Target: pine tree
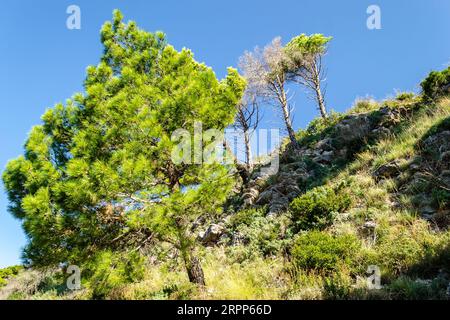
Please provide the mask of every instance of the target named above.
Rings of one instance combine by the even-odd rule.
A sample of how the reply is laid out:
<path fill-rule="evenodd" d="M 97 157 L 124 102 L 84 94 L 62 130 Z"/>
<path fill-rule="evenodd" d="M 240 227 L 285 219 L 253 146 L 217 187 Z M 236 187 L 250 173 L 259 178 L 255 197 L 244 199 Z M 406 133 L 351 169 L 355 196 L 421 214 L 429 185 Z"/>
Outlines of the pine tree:
<path fill-rule="evenodd" d="M 325 80 L 325 71 L 322 60 L 327 51 L 327 45 L 332 38 L 319 34 L 314 34 L 309 36 L 302 34 L 293 38 L 286 46 L 284 50 L 286 56 L 285 61 L 288 71 L 288 79 L 298 83 L 306 89 L 310 93 L 310 97 L 316 102 L 322 118 L 328 118 L 325 101 L 325 91 L 322 84 Z"/>
<path fill-rule="evenodd" d="M 10 213 L 23 221 L 23 226 L 29 238 L 29 243 L 24 251 L 25 263 L 35 266 L 46 266 L 61 263 L 83 263 L 104 250 L 135 250 L 155 239 L 173 244 L 181 252 L 190 280 L 195 283 L 204 284 L 201 267 L 195 253 L 196 241 L 191 229 L 192 223 L 201 215 L 219 213 L 223 202 L 234 183 L 230 166 L 217 162 L 202 164 L 173 162 L 172 153 L 177 143 L 170 138 L 176 129 L 182 128 L 193 134 L 196 122 L 201 122 L 204 130 L 212 128 L 222 130 L 233 122 L 237 105 L 244 90 L 245 82 L 234 69 L 229 68 L 227 77 L 219 82 L 211 68 L 195 61 L 191 52 L 185 48 L 179 52 L 166 43 L 165 36 L 161 32 L 151 33 L 139 29 L 134 22 L 124 23 L 120 12 L 115 10 L 112 22 L 105 23 L 100 32 L 104 50 L 100 63 L 87 69 L 84 94 L 77 94 L 66 102 L 46 111 L 42 118 L 44 124 L 33 127 L 26 142 L 24 155 L 9 162 L 3 176 L 10 203 Z"/>

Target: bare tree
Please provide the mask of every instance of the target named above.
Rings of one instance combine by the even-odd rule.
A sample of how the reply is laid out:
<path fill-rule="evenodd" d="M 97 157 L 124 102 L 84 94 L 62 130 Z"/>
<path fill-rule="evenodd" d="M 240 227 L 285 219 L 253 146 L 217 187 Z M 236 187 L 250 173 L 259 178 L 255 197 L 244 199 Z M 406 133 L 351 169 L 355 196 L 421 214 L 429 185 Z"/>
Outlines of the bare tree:
<path fill-rule="evenodd" d="M 246 170 L 249 174 L 253 168 L 253 165 L 251 149 L 251 137 L 254 132 L 257 128 L 261 119 L 260 116 L 260 110 L 258 102 L 258 97 L 256 93 L 250 91 L 248 87 L 243 98 L 237 107 L 237 111 L 235 123 L 235 127 L 243 131 L 243 135 L 245 151 L 245 158 Z"/>
<path fill-rule="evenodd" d="M 303 34 L 292 39 L 287 45 L 285 51 L 287 59 L 285 64 L 288 70 L 288 78 L 296 82 L 305 87 L 310 94 L 310 98 L 316 101 L 320 113 L 323 118 L 327 118 L 327 113 L 324 96 L 325 96 L 325 90 L 321 84 L 326 80 L 326 73 L 322 61 L 323 56 L 327 53 L 327 45 L 332 37 L 326 37 L 321 34 L 315 34 L 308 36 Z"/>
<path fill-rule="evenodd" d="M 289 102 L 289 98 L 286 88 L 287 79 L 286 58 L 285 52 L 281 44 L 281 40 L 278 36 L 268 45 L 262 50 L 257 47 L 253 52 L 245 52 L 240 59 L 239 66 L 242 71 L 244 76 L 247 80 L 249 88 L 260 94 L 265 99 L 272 102 L 281 109 L 283 120 L 289 136 L 291 143 L 294 148 L 298 148 L 298 143 L 295 137 L 295 132 L 292 126 L 292 115 L 293 111 L 292 106 Z"/>

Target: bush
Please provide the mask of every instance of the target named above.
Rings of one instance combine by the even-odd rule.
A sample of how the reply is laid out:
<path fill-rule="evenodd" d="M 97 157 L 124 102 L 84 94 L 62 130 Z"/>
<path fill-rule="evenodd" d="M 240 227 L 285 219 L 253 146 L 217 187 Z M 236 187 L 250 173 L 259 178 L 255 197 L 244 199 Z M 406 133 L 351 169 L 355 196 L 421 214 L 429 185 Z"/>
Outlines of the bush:
<path fill-rule="evenodd" d="M 402 276 L 393 281 L 387 288 L 389 294 L 391 299 L 400 300 L 418 300 L 431 299 L 435 300 L 442 299 L 447 299 L 446 292 L 448 284 L 448 280 L 442 277 L 434 278 L 436 279 L 428 280 L 416 279 L 414 280 L 408 277 Z"/>
<path fill-rule="evenodd" d="M 434 100 L 446 94 L 449 90 L 448 86 L 450 83 L 450 66 L 448 68 L 442 71 L 432 71 L 427 77 L 421 84 L 422 89 L 425 100 Z"/>
<path fill-rule="evenodd" d="M 321 230 L 332 224 L 336 214 L 345 210 L 351 205 L 351 198 L 346 194 L 342 194 L 335 192 L 335 190 L 329 187 L 320 186 L 313 189 L 293 200 L 290 205 L 290 211 L 297 230 L 317 229 Z"/>
<path fill-rule="evenodd" d="M 230 218 L 229 225 L 230 229 L 234 229 L 239 226 L 242 225 L 249 225 L 258 217 L 263 217 L 264 215 L 265 210 L 264 208 L 260 209 L 256 209 L 252 208 L 253 209 L 245 209 L 237 212 L 233 215 Z"/>
<path fill-rule="evenodd" d="M 7 282 L 6 279 L 17 275 L 23 268 L 22 266 L 12 266 L 2 269 L 0 269 L 0 287 L 4 286 Z"/>
<path fill-rule="evenodd" d="M 235 244 L 239 243 L 244 246 L 233 246 L 230 254 L 236 257 L 234 258 L 240 262 L 249 259 L 249 260 L 259 256 L 267 256 L 274 255 L 282 250 L 285 246 L 286 239 L 285 238 L 285 232 L 287 228 L 288 220 L 286 216 L 281 216 L 274 218 L 255 215 L 250 221 L 246 220 L 233 228 L 233 232 L 232 236 Z"/>
<path fill-rule="evenodd" d="M 373 111 L 379 109 L 379 105 L 374 99 L 370 97 L 366 97 L 366 98 L 357 98 L 353 105 L 349 111 L 350 114 L 361 113 L 363 113 Z"/>
<path fill-rule="evenodd" d="M 296 136 L 299 141 L 300 145 L 305 146 L 310 146 L 332 133 L 336 124 L 343 119 L 344 115 L 340 113 L 333 111 L 329 113 L 328 118 L 324 119 L 325 118 L 319 117 L 313 119 L 305 130 L 299 130 L 296 134 Z"/>
<path fill-rule="evenodd" d="M 395 99 L 398 101 L 409 101 L 414 99 L 415 98 L 415 94 L 412 92 L 399 92 L 396 97 Z"/>
<path fill-rule="evenodd" d="M 346 235 L 334 237 L 326 233 L 318 231 L 310 231 L 310 232 L 300 235 L 296 240 L 292 249 L 292 256 L 293 264 L 296 269 L 311 269 L 328 272 L 337 270 L 344 265 L 348 268 L 353 265 L 352 257 L 360 249 L 360 244 L 354 236 L 350 235 Z"/>

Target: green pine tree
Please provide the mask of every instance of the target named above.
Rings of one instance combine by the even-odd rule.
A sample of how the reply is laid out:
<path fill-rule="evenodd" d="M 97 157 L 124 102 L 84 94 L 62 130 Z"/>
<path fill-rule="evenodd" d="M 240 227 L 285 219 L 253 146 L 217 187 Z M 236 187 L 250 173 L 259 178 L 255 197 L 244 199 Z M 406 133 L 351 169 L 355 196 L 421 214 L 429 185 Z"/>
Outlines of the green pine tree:
<path fill-rule="evenodd" d="M 100 63 L 87 69 L 84 94 L 76 94 L 73 98 L 46 111 L 42 118 L 43 124 L 32 128 L 26 143 L 24 155 L 8 163 L 3 179 L 10 201 L 10 213 L 23 221 L 23 226 L 29 238 L 29 243 L 24 251 L 24 259 L 27 264 L 35 266 L 47 266 L 59 263 L 83 263 L 104 250 L 134 250 L 146 244 L 151 239 L 170 243 L 181 251 L 190 280 L 204 285 L 203 273 L 195 253 L 196 240 L 191 231 L 192 222 L 202 215 L 219 213 L 223 203 L 234 182 L 230 166 L 219 163 L 200 164 L 178 163 L 172 160 L 172 152 L 177 142 L 171 139 L 172 133 L 179 128 L 187 129 L 193 136 L 195 122 L 201 122 L 204 130 L 212 128 L 222 130 L 233 122 L 237 106 L 246 84 L 234 69 L 229 69 L 227 77 L 219 82 L 211 68 L 195 61 L 191 52 L 185 48 L 179 52 L 166 43 L 164 34 L 146 32 L 138 28 L 134 22 L 124 23 L 120 12 L 115 10 L 112 22 L 107 22 L 100 31 L 104 52 Z"/>

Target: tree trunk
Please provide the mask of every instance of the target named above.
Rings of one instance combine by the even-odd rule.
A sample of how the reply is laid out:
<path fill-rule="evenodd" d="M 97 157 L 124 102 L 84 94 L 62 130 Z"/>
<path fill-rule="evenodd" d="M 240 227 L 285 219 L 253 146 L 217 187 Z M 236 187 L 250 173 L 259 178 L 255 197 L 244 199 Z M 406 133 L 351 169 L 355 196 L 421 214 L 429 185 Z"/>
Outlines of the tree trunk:
<path fill-rule="evenodd" d="M 294 148 L 298 148 L 298 144 L 297 140 L 295 136 L 295 131 L 293 130 L 289 111 L 289 107 L 286 99 L 283 99 L 282 104 L 283 117 L 285 124 L 291 143 Z"/>
<path fill-rule="evenodd" d="M 325 103 L 323 95 L 321 91 L 321 83 L 323 76 L 321 63 L 321 59 L 319 57 L 319 61 L 314 60 L 313 65 L 313 85 L 316 96 L 316 98 L 318 105 L 322 118 L 326 119 L 328 117 L 325 105 Z"/>
<path fill-rule="evenodd" d="M 251 147 L 249 131 L 248 130 L 244 130 L 244 135 L 245 153 L 246 169 L 248 174 L 250 174 L 251 171 L 253 166 L 252 160 Z"/>
<path fill-rule="evenodd" d="M 320 85 L 321 84 L 317 84 L 315 89 L 316 93 L 316 98 L 322 118 L 326 119 L 328 117 L 325 105 L 323 96 L 321 92 Z"/>
<path fill-rule="evenodd" d="M 205 280 L 204 273 L 200 263 L 197 257 L 193 256 L 192 253 L 185 256 L 185 264 L 188 275 L 189 281 L 196 284 L 201 286 L 205 286 L 206 285 Z"/>
<path fill-rule="evenodd" d="M 281 106 L 283 114 L 283 118 L 291 143 L 291 145 L 295 148 L 293 149 L 298 149 L 299 146 L 297 140 L 295 136 L 295 132 L 292 127 L 291 117 L 288 100 L 284 88 L 284 80 L 282 80 L 278 79 L 278 83 L 274 85 L 276 91 L 277 97 Z"/>

